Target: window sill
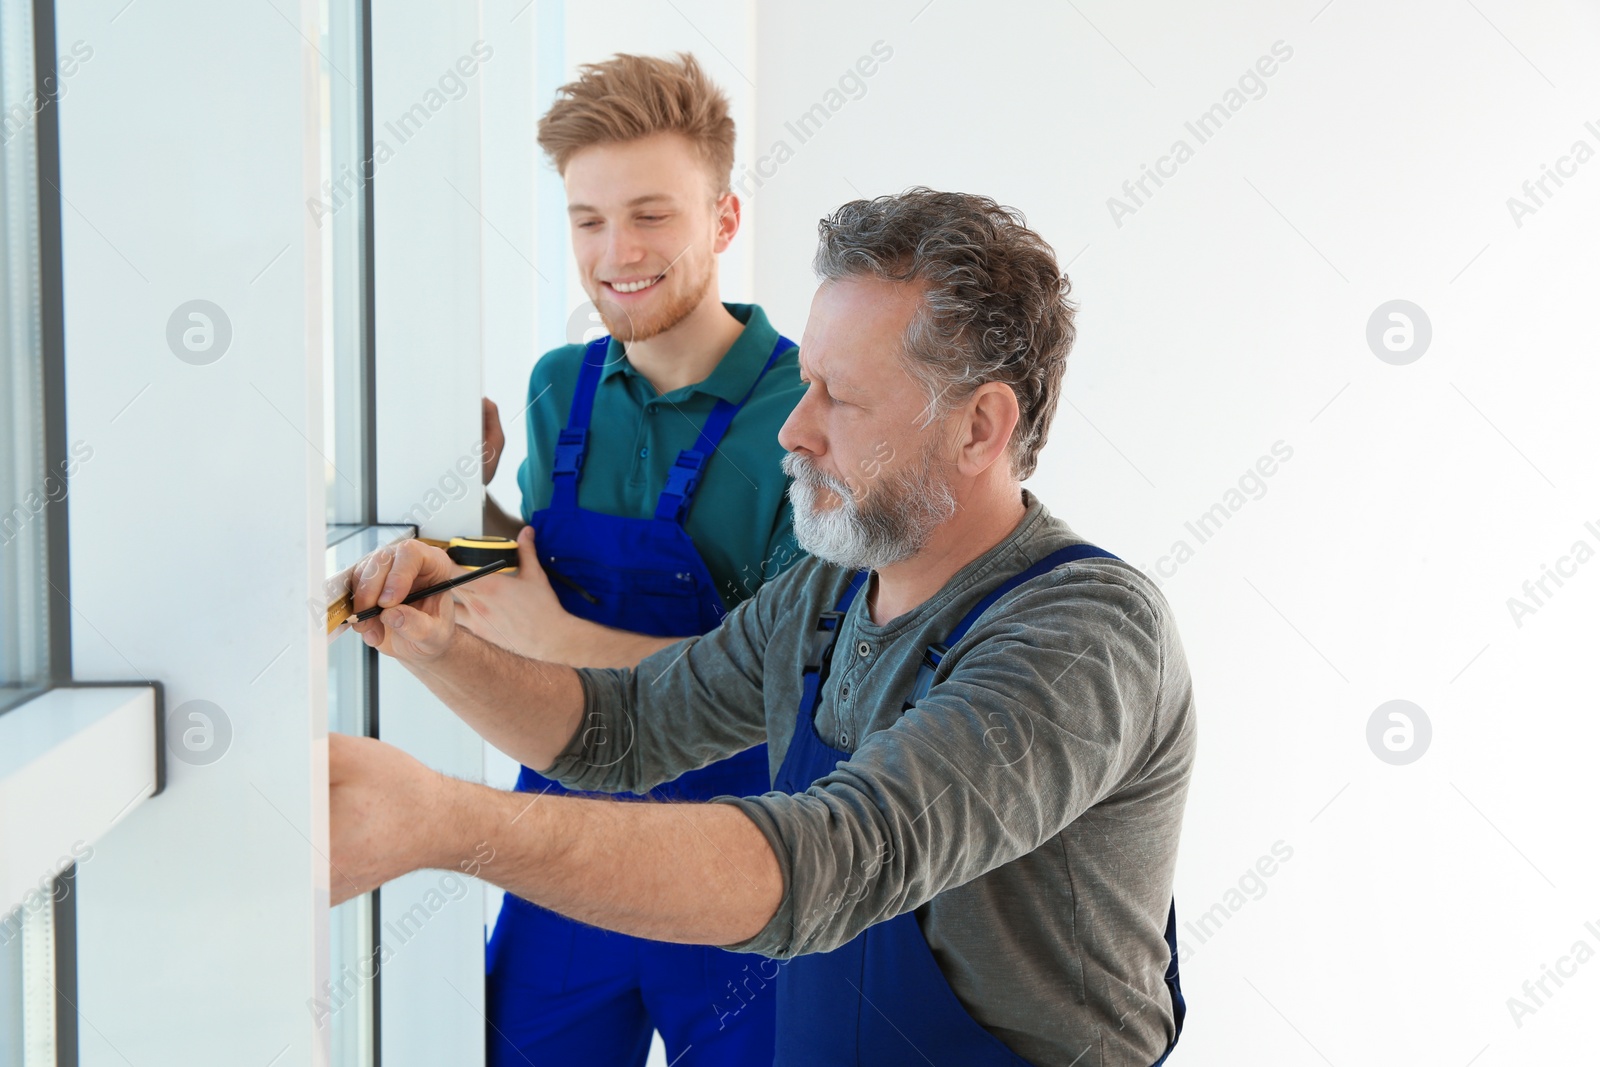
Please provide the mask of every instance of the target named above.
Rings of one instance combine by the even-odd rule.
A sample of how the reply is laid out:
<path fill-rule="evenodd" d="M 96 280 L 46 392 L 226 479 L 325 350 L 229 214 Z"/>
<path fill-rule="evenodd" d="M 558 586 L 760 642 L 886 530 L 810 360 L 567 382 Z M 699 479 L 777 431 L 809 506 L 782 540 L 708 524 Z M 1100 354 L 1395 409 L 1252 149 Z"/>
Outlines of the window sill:
<path fill-rule="evenodd" d="M 46 691 L 0 716 L 0 915 L 8 912 L 75 858 L 75 849 L 92 844 L 142 802 L 160 792 L 164 784 L 160 685 L 149 683 L 95 685 L 79 683 Z"/>

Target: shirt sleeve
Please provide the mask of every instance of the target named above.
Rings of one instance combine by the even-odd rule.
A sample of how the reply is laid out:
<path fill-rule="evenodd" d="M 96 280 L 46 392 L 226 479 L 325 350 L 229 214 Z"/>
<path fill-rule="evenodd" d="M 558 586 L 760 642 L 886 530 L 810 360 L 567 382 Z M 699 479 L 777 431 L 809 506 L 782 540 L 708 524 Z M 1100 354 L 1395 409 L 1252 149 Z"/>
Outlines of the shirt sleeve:
<path fill-rule="evenodd" d="M 783 869 L 786 893 L 772 921 L 752 939 L 727 948 L 782 958 L 837 948 L 871 925 L 916 908 L 938 895 L 1035 850 L 1115 789 L 1145 762 L 1152 739 L 1162 668 L 1161 637 L 1155 607 L 1139 590 L 1069 570 L 1052 582 L 1035 582 L 1004 598 L 945 658 L 958 656 L 946 677 L 889 728 L 869 734 L 852 757 L 801 794 L 717 799 L 740 807 L 765 833 Z"/>
<path fill-rule="evenodd" d="M 729 612 L 721 624 L 707 635 L 688 638 L 653 653 L 631 669 L 579 669 L 584 695 L 584 717 L 567 747 L 546 774 L 571 788 L 609 792 L 643 792 L 683 774 L 767 741 L 763 693 L 763 662 L 782 591 L 770 584 Z"/>

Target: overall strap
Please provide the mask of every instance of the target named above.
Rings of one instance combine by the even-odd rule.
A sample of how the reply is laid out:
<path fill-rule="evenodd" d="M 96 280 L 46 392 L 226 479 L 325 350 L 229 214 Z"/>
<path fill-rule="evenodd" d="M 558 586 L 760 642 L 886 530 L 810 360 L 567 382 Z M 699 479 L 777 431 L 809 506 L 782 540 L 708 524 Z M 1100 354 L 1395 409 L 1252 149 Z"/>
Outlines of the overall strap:
<path fill-rule="evenodd" d="M 870 574 L 866 569 L 855 574 L 841 596 L 834 610 L 822 612 L 812 637 L 812 644 L 802 676 L 802 692 L 797 715 L 797 729 L 810 724 L 815 712 L 821 685 L 826 679 L 841 620 L 848 611 L 854 599 Z"/>
<path fill-rule="evenodd" d="M 936 642 L 928 646 L 924 653 L 912 691 L 904 706 L 907 710 L 926 696 L 933 683 L 937 669 L 948 649 L 960 641 L 981 616 L 998 600 L 1019 586 L 1063 564 L 1093 558 L 1120 559 L 1114 555 L 1091 544 L 1078 544 L 1051 553 L 1033 565 L 1005 580 L 976 604 L 942 642 Z"/>
<path fill-rule="evenodd" d="M 551 507 L 576 510 L 578 485 L 583 467 L 594 400 L 604 366 L 610 340 L 609 336 L 596 339 L 586 347 L 566 426 L 559 433 L 551 474 L 553 486 Z"/>
<path fill-rule="evenodd" d="M 1181 990 L 1176 930 L 1175 897 L 1169 905 L 1169 914 L 1165 931 L 1165 940 L 1170 953 L 1169 965 L 1164 978 L 1172 1000 L 1175 1028 L 1174 1037 L 1162 1054 L 1152 1067 L 1162 1067 L 1175 1047 L 1182 1032 L 1186 1015 L 1186 1003 Z"/>
<path fill-rule="evenodd" d="M 655 518 L 681 524 L 686 517 L 699 483 L 702 470 L 720 444 L 736 414 L 748 401 L 764 377 L 783 353 L 796 346 L 792 341 L 780 335 L 766 363 L 746 393 L 735 403 L 720 398 L 701 429 L 694 446 L 680 452 L 668 474 L 666 485 L 658 499 Z"/>

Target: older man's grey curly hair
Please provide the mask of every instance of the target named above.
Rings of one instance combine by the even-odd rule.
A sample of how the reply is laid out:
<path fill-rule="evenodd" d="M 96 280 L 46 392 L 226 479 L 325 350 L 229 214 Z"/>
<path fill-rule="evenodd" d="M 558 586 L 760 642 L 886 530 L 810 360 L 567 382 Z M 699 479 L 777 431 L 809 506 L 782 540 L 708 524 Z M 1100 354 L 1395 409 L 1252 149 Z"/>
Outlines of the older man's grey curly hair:
<path fill-rule="evenodd" d="M 1075 305 L 1069 300 L 1070 282 L 1060 271 L 1053 251 L 1040 235 L 1028 228 L 1021 213 L 987 197 L 915 187 L 900 194 L 850 202 L 819 222 L 820 240 L 813 267 L 823 282 L 865 275 L 892 281 L 923 283 L 927 294 L 903 338 L 908 368 L 928 391 L 923 425 L 944 416 L 986 382 L 1001 382 L 1013 388 L 1021 414 L 1010 444 L 1013 471 L 1020 480 L 1031 476 L 1055 413 L 1066 360 L 1075 339 Z"/>

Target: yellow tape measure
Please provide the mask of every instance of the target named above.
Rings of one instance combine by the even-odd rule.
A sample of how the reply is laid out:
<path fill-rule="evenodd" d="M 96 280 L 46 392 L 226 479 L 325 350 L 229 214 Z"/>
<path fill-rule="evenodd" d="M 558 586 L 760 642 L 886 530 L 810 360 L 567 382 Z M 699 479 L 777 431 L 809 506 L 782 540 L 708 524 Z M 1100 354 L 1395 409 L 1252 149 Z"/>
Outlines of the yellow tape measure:
<path fill-rule="evenodd" d="M 454 562 L 469 569 L 475 569 L 502 558 L 514 566 L 507 568 L 507 573 L 514 570 L 517 559 L 517 543 L 511 539 L 493 536 L 455 537 L 446 542 L 427 542 L 443 548 Z"/>

